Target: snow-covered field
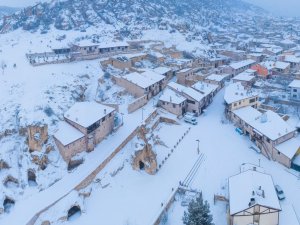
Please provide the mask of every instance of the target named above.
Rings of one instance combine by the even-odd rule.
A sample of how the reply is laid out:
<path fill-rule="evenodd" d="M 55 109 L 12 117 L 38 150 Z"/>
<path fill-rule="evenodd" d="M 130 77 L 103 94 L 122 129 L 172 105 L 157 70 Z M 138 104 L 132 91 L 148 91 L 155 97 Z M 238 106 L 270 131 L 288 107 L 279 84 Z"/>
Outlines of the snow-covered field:
<path fill-rule="evenodd" d="M 134 171 L 130 165 L 131 149 L 129 145 L 122 150 L 97 177 L 102 181 L 91 185 L 92 191 L 90 197 L 85 199 L 83 212 L 81 216 L 69 222 L 57 222 L 53 224 L 98 224 L 100 220 L 106 224 L 150 224 L 158 214 L 161 208 L 161 203 L 165 202 L 175 187 L 185 178 L 198 156 L 196 139 L 200 139 L 200 150 L 205 156 L 205 160 L 201 165 L 199 171 L 191 183 L 191 187 L 202 191 L 205 199 L 209 201 L 216 225 L 226 225 L 226 205 L 220 201 L 214 206 L 213 201 L 214 194 L 228 195 L 227 178 L 240 172 L 241 163 L 249 163 L 258 164 L 260 159 L 260 164 L 273 178 L 274 182 L 282 187 L 286 195 L 286 199 L 282 203 L 283 213 L 285 208 L 293 206 L 297 214 L 300 215 L 300 196 L 296 194 L 300 187 L 298 177 L 292 174 L 284 167 L 276 162 L 270 161 L 249 148 L 252 144 L 247 137 L 242 136 L 235 132 L 232 123 L 222 123 L 223 117 L 223 91 L 221 91 L 203 116 L 199 118 L 198 125 L 192 127 L 190 133 L 186 136 L 156 175 L 152 176 L 142 172 Z M 169 211 L 168 224 L 182 224 L 181 219 L 185 208 L 180 207 L 180 202 L 176 201 Z M 67 203 L 75 200 L 72 194 L 41 217 L 46 220 L 52 215 L 67 211 L 69 206 Z M 177 129 L 162 130 L 163 135 L 176 136 Z M 181 126 L 183 131 L 189 125 L 182 122 Z M 93 152 L 94 156 L 101 151 Z M 146 108 L 152 108 L 150 103 Z M 118 173 L 113 173 L 121 167 Z M 78 170 L 83 169 L 79 166 Z"/>

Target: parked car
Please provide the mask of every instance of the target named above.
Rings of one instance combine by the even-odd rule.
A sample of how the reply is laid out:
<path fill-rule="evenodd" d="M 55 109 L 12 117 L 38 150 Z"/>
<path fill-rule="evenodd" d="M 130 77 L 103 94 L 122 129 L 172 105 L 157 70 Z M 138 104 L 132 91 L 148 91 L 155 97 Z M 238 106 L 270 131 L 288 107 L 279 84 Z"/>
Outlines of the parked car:
<path fill-rule="evenodd" d="M 261 152 L 261 150 L 253 146 L 250 146 L 249 148 L 255 151 L 260 154 Z"/>
<path fill-rule="evenodd" d="M 235 131 L 241 135 L 245 134 L 244 133 L 242 129 L 237 127 L 235 130 Z"/>
<path fill-rule="evenodd" d="M 275 189 L 279 200 L 281 200 L 285 199 L 285 195 L 282 189 L 279 185 L 275 185 Z"/>
<path fill-rule="evenodd" d="M 192 116 L 188 114 L 187 113 L 184 117 L 184 121 L 191 124 L 196 125 L 197 125 L 197 122 L 196 117 Z"/>

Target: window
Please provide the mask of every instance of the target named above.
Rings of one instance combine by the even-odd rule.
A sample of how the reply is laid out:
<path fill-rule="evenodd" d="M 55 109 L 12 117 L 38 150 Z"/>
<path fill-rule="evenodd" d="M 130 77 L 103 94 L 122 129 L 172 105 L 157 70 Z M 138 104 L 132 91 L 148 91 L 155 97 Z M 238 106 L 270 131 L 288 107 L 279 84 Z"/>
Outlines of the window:
<path fill-rule="evenodd" d="M 297 92 L 297 89 L 293 89 L 293 92 Z"/>
<path fill-rule="evenodd" d="M 195 104 L 195 101 L 189 100 L 186 101 L 191 104 Z"/>
<path fill-rule="evenodd" d="M 297 95 L 293 95 L 293 98 L 297 98 Z"/>
<path fill-rule="evenodd" d="M 177 105 L 173 104 L 173 108 L 177 107 L 175 106 Z"/>
<path fill-rule="evenodd" d="M 237 106 L 237 103 L 234 103 L 234 106 Z"/>
<path fill-rule="evenodd" d="M 256 100 L 257 99 L 253 98 L 249 100 L 250 103 L 254 103 Z"/>

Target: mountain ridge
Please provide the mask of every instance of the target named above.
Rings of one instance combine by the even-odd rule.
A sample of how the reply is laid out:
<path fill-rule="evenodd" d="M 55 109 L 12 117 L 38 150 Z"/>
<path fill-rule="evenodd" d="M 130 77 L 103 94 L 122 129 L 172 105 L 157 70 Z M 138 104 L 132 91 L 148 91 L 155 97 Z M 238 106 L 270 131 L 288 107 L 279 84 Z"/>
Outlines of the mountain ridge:
<path fill-rule="evenodd" d="M 22 10 L 0 20 L 0 33 L 6 33 L 20 28 L 31 32 L 35 32 L 39 30 L 42 32 L 46 32 L 51 29 L 51 26 L 59 30 L 78 30 L 85 31 L 88 27 L 107 24 L 115 26 L 118 29 L 125 29 L 129 26 L 134 26 L 140 29 L 147 29 L 166 25 L 168 28 L 173 29 L 179 24 L 186 26 L 199 26 L 206 27 L 210 25 L 219 25 L 224 21 L 230 21 L 235 19 L 235 14 L 249 12 L 262 11 L 262 9 L 240 0 L 180 0 L 129 0 L 125 1 L 119 0 L 52 0 L 51 2 L 45 3 L 39 3 L 35 6 L 27 7 Z"/>

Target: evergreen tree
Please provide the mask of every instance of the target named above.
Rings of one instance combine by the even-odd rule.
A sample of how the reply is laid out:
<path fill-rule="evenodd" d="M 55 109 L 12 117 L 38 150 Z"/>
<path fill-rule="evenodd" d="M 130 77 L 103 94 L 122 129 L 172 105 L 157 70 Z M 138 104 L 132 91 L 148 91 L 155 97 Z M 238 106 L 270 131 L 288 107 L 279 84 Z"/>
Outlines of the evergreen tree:
<path fill-rule="evenodd" d="M 207 201 L 203 201 L 202 193 L 201 193 L 195 198 L 197 199 L 193 199 L 189 204 L 187 212 L 185 210 L 183 218 L 183 223 L 186 225 L 215 225 L 212 223 L 213 219 L 212 215 L 210 213 L 210 209 L 209 205 Z"/>

